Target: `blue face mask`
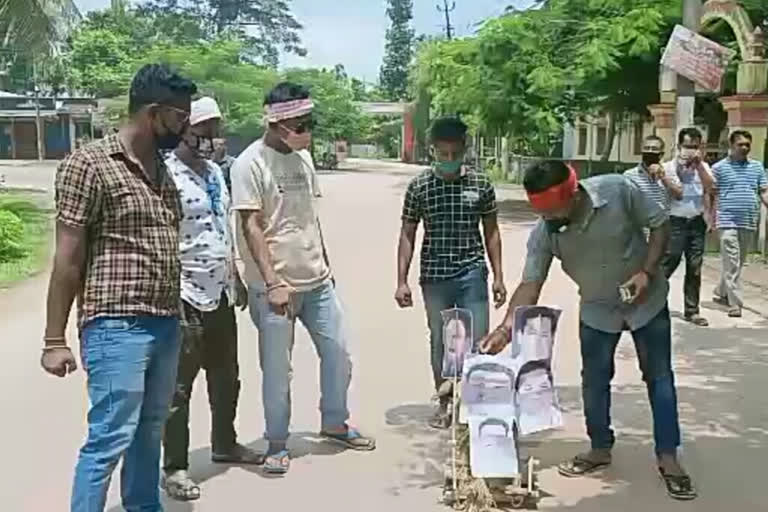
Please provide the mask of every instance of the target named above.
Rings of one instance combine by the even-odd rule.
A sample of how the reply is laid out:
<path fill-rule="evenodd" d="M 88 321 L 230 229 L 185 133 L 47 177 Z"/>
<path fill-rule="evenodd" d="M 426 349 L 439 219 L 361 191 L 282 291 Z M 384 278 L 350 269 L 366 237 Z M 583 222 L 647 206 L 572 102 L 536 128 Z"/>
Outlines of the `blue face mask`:
<path fill-rule="evenodd" d="M 436 173 L 441 177 L 452 176 L 458 175 L 460 171 L 463 164 L 463 160 L 455 160 L 453 161 L 439 161 L 434 163 L 433 167 Z"/>

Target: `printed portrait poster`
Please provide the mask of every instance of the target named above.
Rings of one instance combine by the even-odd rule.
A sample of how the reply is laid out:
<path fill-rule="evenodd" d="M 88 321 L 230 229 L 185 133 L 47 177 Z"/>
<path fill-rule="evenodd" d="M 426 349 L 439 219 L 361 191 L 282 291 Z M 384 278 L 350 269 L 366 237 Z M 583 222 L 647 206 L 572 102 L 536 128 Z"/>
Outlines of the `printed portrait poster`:
<path fill-rule="evenodd" d="M 553 378 L 552 363 L 556 330 L 561 313 L 559 309 L 543 306 L 526 306 L 516 308 L 514 315 L 513 350 L 515 357 L 516 380 L 515 385 L 515 402 L 520 435 L 527 435 L 542 431 L 561 427 L 563 422 Z"/>
<path fill-rule="evenodd" d="M 466 423 L 468 418 L 475 416 L 484 417 L 514 418 L 516 414 L 514 396 L 514 389 L 516 378 L 512 359 L 503 355 L 488 355 L 470 354 L 465 361 L 461 392 L 460 422 Z"/>
<path fill-rule="evenodd" d="M 514 428 L 514 419 L 491 417 L 476 417 L 472 416 L 469 420 L 470 438 L 470 467 L 472 475 L 477 478 L 509 478 L 517 476 L 519 472 L 519 465 Z"/>
<path fill-rule="evenodd" d="M 461 379 L 464 361 L 467 354 L 473 352 L 473 318 L 470 310 L 454 308 L 442 311 L 443 327 L 443 341 L 444 349 L 443 354 L 442 377 L 446 379 Z"/>

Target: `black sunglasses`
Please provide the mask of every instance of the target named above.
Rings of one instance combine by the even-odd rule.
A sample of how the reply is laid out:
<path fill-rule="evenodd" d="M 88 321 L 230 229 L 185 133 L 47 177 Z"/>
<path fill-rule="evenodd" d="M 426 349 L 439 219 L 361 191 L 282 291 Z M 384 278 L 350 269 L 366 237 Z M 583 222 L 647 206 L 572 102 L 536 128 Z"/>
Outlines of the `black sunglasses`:
<path fill-rule="evenodd" d="M 312 131 L 315 126 L 315 122 L 313 118 L 310 118 L 303 121 L 293 128 L 283 125 L 283 129 L 284 128 L 291 131 L 296 134 L 303 134 L 309 131 Z"/>

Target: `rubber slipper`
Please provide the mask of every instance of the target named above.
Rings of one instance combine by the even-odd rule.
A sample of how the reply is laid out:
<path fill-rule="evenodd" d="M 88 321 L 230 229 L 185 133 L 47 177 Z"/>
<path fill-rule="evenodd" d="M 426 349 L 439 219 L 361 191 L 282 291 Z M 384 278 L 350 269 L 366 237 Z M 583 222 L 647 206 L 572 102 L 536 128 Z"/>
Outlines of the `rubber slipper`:
<path fill-rule="evenodd" d="M 163 475 L 161 482 L 161 487 L 169 497 L 177 501 L 197 501 L 201 496 L 201 491 L 199 486 L 189 478 L 185 471 L 178 471 L 169 475 Z"/>
<path fill-rule="evenodd" d="M 671 498 L 682 501 L 688 501 L 693 500 L 697 497 L 697 493 L 692 484 L 690 477 L 686 475 L 670 475 L 666 474 L 663 468 L 659 467 L 658 469 L 660 477 L 664 483 L 668 494 Z"/>
<path fill-rule="evenodd" d="M 563 476 L 571 478 L 591 474 L 603 468 L 610 466 L 610 462 L 598 462 L 588 460 L 581 456 L 577 456 L 572 459 L 564 462 L 558 465 L 558 472 Z"/>
<path fill-rule="evenodd" d="M 263 470 L 266 474 L 275 475 L 283 475 L 287 473 L 290 467 L 290 455 L 288 450 L 282 450 L 273 454 L 267 454 L 264 463 Z"/>
<path fill-rule="evenodd" d="M 363 436 L 356 428 L 347 425 L 345 432 L 337 432 L 322 431 L 320 435 L 330 441 L 340 444 L 349 449 L 359 451 L 371 451 L 375 449 L 376 446 L 375 439 Z"/>

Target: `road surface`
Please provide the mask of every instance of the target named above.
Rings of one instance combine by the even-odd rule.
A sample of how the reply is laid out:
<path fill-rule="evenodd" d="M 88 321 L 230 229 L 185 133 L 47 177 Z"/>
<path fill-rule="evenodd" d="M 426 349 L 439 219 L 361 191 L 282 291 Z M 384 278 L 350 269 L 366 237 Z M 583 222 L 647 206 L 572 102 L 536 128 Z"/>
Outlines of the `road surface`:
<path fill-rule="evenodd" d="M 192 404 L 192 475 L 202 483 L 202 499 L 194 504 L 166 503 L 167 512 L 280 510 L 293 511 L 332 510 L 337 512 L 446 511 L 439 503 L 443 459 L 448 450 L 447 435 L 424 426 L 432 410 L 427 334 L 422 303 L 412 275 L 417 304 L 412 310 L 400 311 L 394 306 L 395 254 L 401 199 L 412 170 L 392 164 L 375 164 L 368 170 L 342 171 L 322 176 L 321 214 L 340 293 L 346 312 L 355 367 L 351 400 L 354 422 L 378 438 L 378 450 L 372 453 L 344 453 L 318 440 L 318 377 L 316 356 L 304 331 L 300 328 L 294 354 L 292 468 L 285 479 L 266 479 L 255 469 L 211 465 L 208 436 L 209 418 L 204 386 L 198 381 Z M 667 499 L 654 470 L 649 409 L 631 343 L 623 341 L 618 357 L 613 413 L 618 438 L 613 467 L 601 475 L 568 481 L 557 474 L 555 464 L 587 447 L 581 418 L 576 289 L 555 264 L 541 302 L 562 307 L 565 314 L 557 337 L 556 378 L 566 419 L 565 429 L 525 442 L 526 449 L 543 460 L 540 477 L 545 496 L 540 509 L 571 511 L 747 511 L 768 510 L 763 466 L 768 448 L 768 395 L 764 390 L 768 368 L 768 323 L 749 311 L 742 320 L 729 319 L 709 302 L 703 306 L 713 326 L 705 330 L 674 320 L 675 357 L 684 437 L 684 459 L 701 491 L 700 500 L 685 505 Z M 0 294 L 0 335 L 3 369 L 0 373 L 3 469 L 0 492 L 3 512 L 61 512 L 68 510 L 69 491 L 76 454 L 84 436 L 87 400 L 82 370 L 63 381 L 43 374 L 38 365 L 47 275 L 38 277 Z M 242 441 L 261 448 L 263 427 L 256 331 L 245 313 L 238 315 L 243 386 L 237 426 Z M 507 286 L 512 289 L 521 271 L 527 234 L 533 219 L 517 191 L 499 191 Z M 678 312 L 682 301 L 680 275 L 672 283 L 671 308 Z M 118 478 L 114 478 L 109 496 L 109 512 L 119 512 Z M 715 284 L 707 278 L 705 293 Z"/>

